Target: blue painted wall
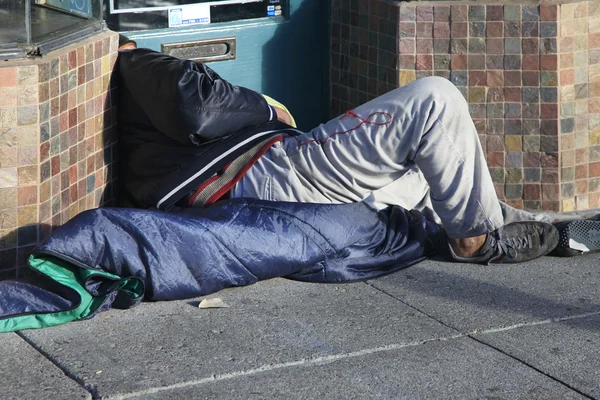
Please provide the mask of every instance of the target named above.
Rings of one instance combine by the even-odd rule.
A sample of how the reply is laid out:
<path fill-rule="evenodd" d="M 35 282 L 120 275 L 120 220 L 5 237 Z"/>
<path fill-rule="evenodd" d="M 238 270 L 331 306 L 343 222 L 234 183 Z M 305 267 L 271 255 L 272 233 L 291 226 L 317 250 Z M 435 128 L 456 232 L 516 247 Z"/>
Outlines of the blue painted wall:
<path fill-rule="evenodd" d="M 237 37 L 237 58 L 233 60 L 214 62 L 208 64 L 224 78 L 235 84 L 247 87 L 268 95 L 285 104 L 293 114 L 301 129 L 310 129 L 327 119 L 329 96 L 329 1 L 321 0 L 290 0 L 290 14 L 288 19 L 275 19 L 267 18 L 234 23 L 203 25 L 190 28 L 176 28 L 147 31 L 122 32 L 137 41 L 139 46 L 159 50 L 162 43 L 172 43 L 231 36 Z"/>

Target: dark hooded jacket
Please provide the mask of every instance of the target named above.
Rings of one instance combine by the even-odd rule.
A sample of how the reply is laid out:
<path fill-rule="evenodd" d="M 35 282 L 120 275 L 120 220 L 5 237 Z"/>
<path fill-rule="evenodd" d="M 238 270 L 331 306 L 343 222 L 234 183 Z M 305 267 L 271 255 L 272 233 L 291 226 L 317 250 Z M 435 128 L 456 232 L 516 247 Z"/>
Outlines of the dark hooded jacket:
<path fill-rule="evenodd" d="M 120 89 L 119 102 L 119 139 L 121 167 L 120 176 L 125 196 L 133 206 L 145 208 L 155 207 L 166 210 L 258 143 L 287 131 L 293 133 L 290 126 L 277 121 L 274 109 L 268 105 L 262 95 L 249 89 L 232 85 L 205 65 L 188 60 L 182 60 L 147 49 L 137 49 L 120 52 L 119 58 Z"/>

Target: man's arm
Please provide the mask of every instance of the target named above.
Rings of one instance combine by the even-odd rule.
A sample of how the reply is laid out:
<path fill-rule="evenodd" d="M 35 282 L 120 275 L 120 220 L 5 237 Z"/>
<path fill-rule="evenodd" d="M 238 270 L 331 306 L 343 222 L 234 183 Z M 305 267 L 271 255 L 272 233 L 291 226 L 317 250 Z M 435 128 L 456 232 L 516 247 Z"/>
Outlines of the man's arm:
<path fill-rule="evenodd" d="M 268 105 L 266 101 L 260 94 L 249 89 L 233 85 L 223 79 L 207 66 L 187 60 L 182 60 L 146 49 L 136 49 L 121 52 L 119 56 L 119 68 L 123 84 L 150 120 L 156 129 L 173 139 L 183 144 L 199 144 L 234 132 L 240 129 L 280 118 L 285 119 L 284 110 L 279 111 Z"/>

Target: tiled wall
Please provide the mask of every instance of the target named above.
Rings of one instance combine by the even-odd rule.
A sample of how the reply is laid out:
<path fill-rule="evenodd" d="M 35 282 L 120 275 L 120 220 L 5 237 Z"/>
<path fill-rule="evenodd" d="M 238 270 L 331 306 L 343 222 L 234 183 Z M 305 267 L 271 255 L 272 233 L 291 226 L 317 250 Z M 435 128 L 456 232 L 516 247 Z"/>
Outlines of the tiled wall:
<path fill-rule="evenodd" d="M 338 114 L 398 86 L 425 76 L 437 75 L 451 79 L 469 102 L 471 114 L 479 133 L 498 196 L 510 204 L 522 208 L 564 211 L 599 207 L 600 183 L 599 119 L 600 51 L 600 0 L 563 4 L 479 4 L 475 2 L 451 1 L 439 5 L 419 2 L 396 2 L 379 0 L 353 1 L 332 0 L 332 113 Z"/>
<path fill-rule="evenodd" d="M 115 138 L 114 132 L 115 109 L 110 96 L 115 90 L 111 85 L 111 74 L 116 60 L 118 35 L 106 32 L 37 59 L 0 63 L 0 279 L 16 277 L 22 270 L 16 267 L 24 265 L 33 247 L 47 236 L 53 227 L 57 227 L 81 211 L 101 205 L 111 204 L 115 196 Z"/>
<path fill-rule="evenodd" d="M 600 2 L 594 1 L 560 5 L 559 12 L 560 41 L 559 46 L 560 124 L 561 194 L 564 209 L 600 208 Z"/>

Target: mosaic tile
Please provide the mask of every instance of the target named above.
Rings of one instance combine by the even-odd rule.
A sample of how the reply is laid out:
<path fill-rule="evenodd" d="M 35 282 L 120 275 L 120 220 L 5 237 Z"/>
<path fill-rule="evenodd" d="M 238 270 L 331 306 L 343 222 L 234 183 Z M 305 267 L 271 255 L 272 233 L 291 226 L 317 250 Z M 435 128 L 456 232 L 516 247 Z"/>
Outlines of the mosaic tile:
<path fill-rule="evenodd" d="M 524 168 L 524 182 L 541 182 L 541 169 L 539 168 Z M 541 191 L 541 187 L 540 185 L 540 189 Z"/>
<path fill-rule="evenodd" d="M 521 19 L 521 6 L 515 5 L 505 5 L 504 8 L 504 20 L 509 21 L 520 21 Z"/>
<path fill-rule="evenodd" d="M 521 40 L 518 38 L 510 38 L 510 37 L 504 39 L 504 54 L 521 54 Z"/>
<path fill-rule="evenodd" d="M 536 22 L 532 22 L 526 21 L 528 22 L 522 22 L 521 27 L 521 33 L 523 37 L 539 37 L 539 24 Z"/>
<path fill-rule="evenodd" d="M 516 21 L 506 21 L 504 25 L 505 36 L 508 37 L 515 38 L 519 38 L 521 35 L 521 23 Z"/>
<path fill-rule="evenodd" d="M 469 25 L 469 37 L 475 37 L 484 38 L 486 35 L 486 23 L 484 22 L 470 22 Z"/>
<path fill-rule="evenodd" d="M 541 4 L 539 9 L 540 15 L 540 20 L 543 21 L 555 21 L 557 20 L 558 12 L 558 6 L 555 4 Z"/>
<path fill-rule="evenodd" d="M 451 21 L 468 21 L 468 6 L 466 5 L 452 5 L 451 8 Z"/>
<path fill-rule="evenodd" d="M 484 6 L 474 5 L 470 5 L 468 11 L 468 17 L 469 21 L 485 21 L 486 19 L 486 7 Z"/>
<path fill-rule="evenodd" d="M 585 175 L 590 163 L 600 162 L 599 135 L 591 132 L 600 131 L 600 82 L 595 82 L 600 63 L 600 37 L 584 7 L 576 13 L 576 6 L 545 3 L 539 6 L 511 4 L 502 6 L 490 4 L 422 6 L 420 17 L 416 7 L 414 19 L 399 7 L 396 18 L 401 23 L 415 23 L 416 52 L 405 54 L 414 58 L 399 58 L 400 71 L 395 75 L 403 83 L 416 78 L 435 75 L 448 77 L 471 104 L 469 108 L 493 173 L 497 195 L 516 205 L 558 210 L 562 207 L 579 207 L 600 202 L 600 198 L 590 197 L 585 191 L 595 187 L 587 183 L 591 178 Z M 341 75 L 333 67 L 331 80 L 337 79 L 344 89 L 343 94 L 332 81 L 332 91 L 338 95 L 331 103 L 345 105 L 349 99 L 366 101 L 364 94 L 381 92 L 390 75 L 375 71 L 372 80 L 384 79 L 384 85 L 370 82 L 351 74 Z M 505 187 L 504 168 L 520 170 L 529 186 L 522 188 L 523 198 L 509 198 L 517 194 L 520 187 Z M 567 199 L 560 195 L 559 160 L 568 179 L 572 173 L 575 178 L 575 195 Z M 397 38 L 411 39 L 412 26 L 395 24 Z M 368 41 L 350 32 L 341 39 L 364 43 L 368 49 Z M 338 51 L 352 54 L 357 51 L 351 44 L 338 44 Z M 345 67 L 355 74 L 358 68 L 356 63 L 349 62 Z M 513 172 L 509 177 L 508 185 L 520 185 Z M 332 62 L 338 62 L 343 57 L 332 54 Z M 385 64 L 389 58 L 384 55 L 378 63 Z M 348 84 L 359 88 L 357 95 Z M 371 50 L 357 50 L 365 56 Z M 555 195 L 548 196 L 553 186 Z M 395 9 L 389 3 L 385 9 Z M 557 54 L 559 39 L 561 53 Z M 105 78 L 103 86 L 110 86 Z M 520 137 L 520 143 L 511 137 Z"/>

